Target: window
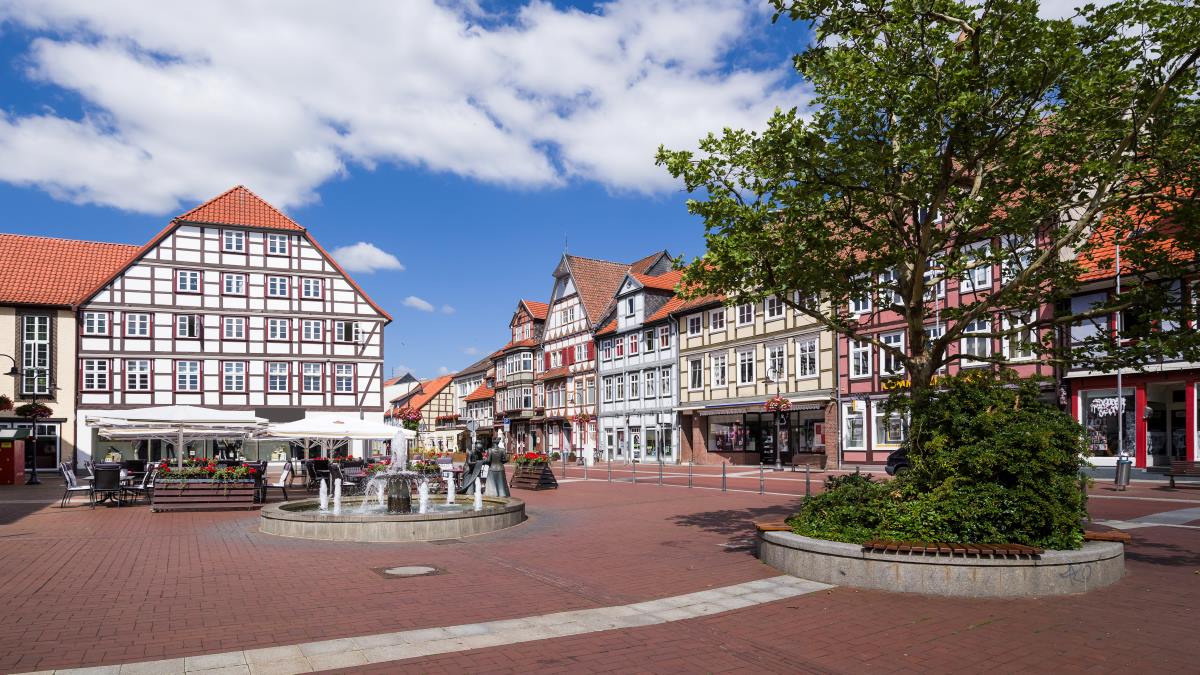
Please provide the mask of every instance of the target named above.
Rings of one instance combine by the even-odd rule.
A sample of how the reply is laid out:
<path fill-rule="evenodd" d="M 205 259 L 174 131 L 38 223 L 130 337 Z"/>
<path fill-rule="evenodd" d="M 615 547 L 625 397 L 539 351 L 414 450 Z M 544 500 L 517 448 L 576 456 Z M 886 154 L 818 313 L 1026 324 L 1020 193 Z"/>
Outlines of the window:
<path fill-rule="evenodd" d="M 687 317 L 687 328 L 689 336 L 697 336 L 701 334 L 702 330 L 702 316 L 698 314 Z"/>
<path fill-rule="evenodd" d="M 619 402 L 623 401 L 625 397 L 624 392 L 624 375 L 618 375 L 614 377 L 614 384 L 615 388 L 614 401 Z"/>
<path fill-rule="evenodd" d="M 83 391 L 106 391 L 110 389 L 109 380 L 110 372 L 108 360 L 100 359 L 84 359 L 82 364 L 83 378 L 82 387 Z"/>
<path fill-rule="evenodd" d="M 245 317 L 225 317 L 223 321 L 223 337 L 228 340 L 241 340 L 246 338 L 245 321 Z"/>
<path fill-rule="evenodd" d="M 322 295 L 322 279 L 306 278 L 302 280 L 302 297 L 306 299 L 320 299 Z"/>
<path fill-rule="evenodd" d="M 849 303 L 849 310 L 851 314 L 863 314 L 870 313 L 872 309 L 871 297 L 869 291 L 865 291 L 859 296 L 850 298 Z M 869 280 L 869 276 L 859 276 L 854 279 L 855 282 L 866 285 Z"/>
<path fill-rule="evenodd" d="M 849 348 L 850 366 L 850 377 L 854 378 L 859 377 L 869 377 L 872 373 L 871 350 L 870 344 L 865 341 L 851 340 Z"/>
<path fill-rule="evenodd" d="M 1074 323 L 1070 328 L 1072 346 L 1077 347 L 1108 335 L 1109 327 L 1109 317 L 1105 313 L 1097 316 Z M 1071 299 L 1070 310 L 1072 314 L 1086 312 L 1104 304 L 1107 300 L 1106 293 L 1093 293 L 1076 296 Z M 1097 344 L 1092 351 L 1097 352 L 1101 349 Z"/>
<path fill-rule="evenodd" d="M 288 297 L 289 293 L 289 287 L 288 278 L 284 276 L 267 276 L 267 295 L 270 297 Z"/>
<path fill-rule="evenodd" d="M 109 314 L 106 312 L 83 312 L 83 335 L 109 335 Z"/>
<path fill-rule="evenodd" d="M 961 353 L 967 357 L 990 357 L 992 353 L 992 341 L 989 335 L 970 335 L 974 333 L 989 333 L 991 326 L 990 321 L 986 319 L 978 319 L 967 324 L 964 330 L 964 336 L 961 340 Z M 964 357 L 963 366 L 969 365 L 976 359 Z"/>
<path fill-rule="evenodd" d="M 612 339 L 607 339 L 602 341 L 601 346 L 601 352 L 602 360 L 607 361 L 612 359 Z"/>
<path fill-rule="evenodd" d="M 768 375 L 772 377 L 773 381 L 781 381 L 787 379 L 786 363 L 786 346 L 782 344 L 768 346 L 766 351 Z"/>
<path fill-rule="evenodd" d="M 744 350 L 738 352 L 737 356 L 738 366 L 738 385 L 754 384 L 755 380 L 756 359 L 754 350 Z"/>
<path fill-rule="evenodd" d="M 200 384 L 201 362 L 193 360 L 176 361 L 176 390 L 183 392 L 195 392 L 200 391 Z"/>
<path fill-rule="evenodd" d="M 579 362 L 586 361 L 586 344 L 581 343 L 574 346 L 574 361 Z"/>
<path fill-rule="evenodd" d="M 563 356 L 561 350 L 556 350 L 550 353 L 550 364 L 551 368 L 557 368 L 562 366 Z"/>
<path fill-rule="evenodd" d="M 230 392 L 240 392 L 245 391 L 245 377 L 246 363 L 240 362 L 227 362 L 223 363 L 223 378 L 222 383 L 223 391 Z"/>
<path fill-rule="evenodd" d="M 665 325 L 658 328 L 659 350 L 665 350 L 669 349 L 671 344 L 670 337 L 670 326 Z"/>
<path fill-rule="evenodd" d="M 817 337 L 809 337 L 807 338 L 801 338 L 796 341 L 796 370 L 798 378 L 816 377 L 817 373 Z"/>
<path fill-rule="evenodd" d="M 751 303 L 747 303 L 738 306 L 736 310 L 737 322 L 737 326 L 745 326 L 753 323 L 755 316 L 755 305 Z"/>
<path fill-rule="evenodd" d="M 1002 238 L 1002 247 L 1005 255 L 1001 265 L 1001 284 L 1007 284 L 1032 264 L 1034 251 L 1034 247 L 1010 235 Z"/>
<path fill-rule="evenodd" d="M 322 392 L 322 382 L 323 368 L 321 363 L 304 363 L 302 366 L 302 391 L 305 393 L 318 393 Z"/>
<path fill-rule="evenodd" d="M 664 397 L 670 397 L 673 393 L 671 386 L 672 378 L 672 371 L 671 367 L 663 367 L 660 372 L 660 389 Z"/>
<path fill-rule="evenodd" d="M 628 352 L 630 356 L 638 355 L 639 351 L 639 337 L 637 333 L 634 333 L 627 336 L 628 344 Z"/>
<path fill-rule="evenodd" d="M 896 355 L 892 354 L 881 348 L 880 351 L 881 375 L 886 375 L 888 376 L 900 374 L 903 370 L 903 366 L 900 358 Z M 904 349 L 904 332 L 896 332 L 882 335 L 880 339 L 883 344 L 894 347 L 903 353 Z"/>
<path fill-rule="evenodd" d="M 269 318 L 267 321 L 267 339 L 274 341 L 285 341 L 289 340 L 290 324 L 290 319 L 285 319 Z"/>
<path fill-rule="evenodd" d="M 890 309 L 892 306 L 903 305 L 902 296 L 895 290 L 898 285 L 898 275 L 896 269 L 892 268 L 880 274 L 879 279 L 880 293 L 879 293 L 881 309 Z M 893 289 L 890 292 L 886 289 Z"/>
<path fill-rule="evenodd" d="M 702 359 L 694 358 L 689 361 L 689 388 L 693 390 L 703 389 L 703 364 Z"/>
<path fill-rule="evenodd" d="M 525 351 L 527 352 L 521 352 L 519 356 L 520 362 L 520 372 L 533 372 L 533 356 L 532 352 Z"/>
<path fill-rule="evenodd" d="M 187 270 L 179 270 L 176 274 L 176 291 L 179 293 L 200 293 L 200 284 L 201 274 L 199 271 Z"/>
<path fill-rule="evenodd" d="M 350 343 L 356 343 L 361 342 L 361 331 L 358 322 L 352 321 L 334 321 L 334 328 L 335 332 L 334 339 L 339 342 Z"/>
<path fill-rule="evenodd" d="M 277 362 L 271 362 L 267 364 L 267 378 L 268 392 L 275 393 L 286 393 L 289 389 L 289 367 L 287 363 Z"/>
<path fill-rule="evenodd" d="M 725 326 L 725 309 L 723 308 L 713 310 L 709 313 L 710 331 L 724 330 Z"/>
<path fill-rule="evenodd" d="M 574 378 L 572 382 L 573 385 L 572 390 L 573 395 L 570 402 L 576 405 L 583 405 L 585 398 L 585 390 L 583 378 Z"/>
<path fill-rule="evenodd" d="M 644 387 L 644 394 L 647 399 L 657 397 L 656 376 L 656 371 L 652 370 L 648 370 L 643 373 Z"/>
<path fill-rule="evenodd" d="M 245 233 L 237 230 L 223 230 L 223 250 L 227 252 L 241 253 L 245 251 Z"/>
<path fill-rule="evenodd" d="M 323 341 L 323 325 L 321 320 L 302 320 L 302 338 L 304 341 L 315 342 Z"/>
<path fill-rule="evenodd" d="M 767 320 L 782 318 L 784 315 L 784 303 L 776 296 L 768 296 L 765 301 L 765 316 Z"/>
<path fill-rule="evenodd" d="M 728 385 L 727 376 L 727 356 L 724 354 L 715 354 L 710 357 L 712 372 L 712 387 L 724 387 Z"/>
<path fill-rule="evenodd" d="M 632 372 L 627 375 L 628 381 L 628 391 L 630 400 L 641 399 L 640 384 L 640 374 L 637 372 Z"/>
<path fill-rule="evenodd" d="M 289 240 L 287 235 L 276 233 L 268 233 L 266 236 L 266 253 L 269 255 L 281 255 L 285 256 L 289 254 Z"/>
<path fill-rule="evenodd" d="M 176 338 L 200 338 L 201 321 L 199 315 L 176 315 L 175 320 Z"/>
<path fill-rule="evenodd" d="M 1013 315 L 1007 314 L 1002 315 L 1002 331 L 1006 334 L 1001 338 L 1002 351 L 1004 358 L 1011 361 L 1025 360 L 1032 359 L 1035 355 L 1035 348 L 1038 343 L 1038 332 L 1034 325 L 1037 320 L 1037 312 L 1034 311 L 1024 315 L 1017 314 Z"/>
<path fill-rule="evenodd" d="M 655 351 L 655 345 L 654 330 L 646 330 L 643 334 L 643 352 L 647 353 Z"/>
<path fill-rule="evenodd" d="M 246 295 L 245 284 L 245 275 L 236 273 L 224 273 L 222 276 L 222 292 L 226 295 Z"/>
<path fill-rule="evenodd" d="M 125 378 L 125 389 L 128 391 L 150 391 L 151 388 L 150 383 L 151 363 L 148 359 L 124 360 Z"/>
<path fill-rule="evenodd" d="M 942 275 L 944 271 L 939 267 L 940 263 L 935 260 L 930 260 L 927 268 L 923 275 L 923 279 L 925 287 L 923 298 L 927 303 L 939 298 L 944 298 L 945 294 L 945 280 Z"/>
<path fill-rule="evenodd" d="M 960 290 L 964 292 L 976 292 L 990 288 L 992 281 L 992 268 L 990 261 L 984 260 L 989 256 L 990 248 L 987 242 L 983 242 L 966 247 L 964 254 L 968 268 L 963 274 L 960 284 Z"/>
<path fill-rule="evenodd" d="M 615 341 L 615 358 L 619 359 L 623 358 L 624 354 L 624 344 L 625 346 L 624 338 L 617 338 Z"/>
<path fill-rule="evenodd" d="M 586 404 L 595 404 L 596 388 L 595 378 L 589 376 L 586 380 Z"/>
<path fill-rule="evenodd" d="M 887 415 L 877 407 L 874 409 L 875 430 L 873 442 L 878 445 L 898 446 L 905 442 L 907 435 L 907 421 L 903 416 L 896 414 Z"/>
<path fill-rule="evenodd" d="M 613 377 L 609 376 L 603 377 L 603 398 L 604 402 L 613 402 Z"/>
<path fill-rule="evenodd" d="M 150 337 L 150 315 L 144 313 L 130 314 L 125 315 L 125 333 L 126 337 Z"/>
<path fill-rule="evenodd" d="M 847 450 L 865 450 L 865 406 L 863 402 L 845 406 L 843 410 L 844 430 L 844 445 Z"/>
<path fill-rule="evenodd" d="M 354 364 L 335 364 L 335 393 L 352 393 L 355 391 L 354 384 Z"/>
<path fill-rule="evenodd" d="M 635 299 L 631 297 L 625 300 L 625 311 L 626 317 L 633 317 L 635 314 L 635 305 L 636 307 Z"/>
<path fill-rule="evenodd" d="M 22 366 L 21 389 L 24 394 L 50 394 L 50 350 L 51 344 L 50 327 L 51 323 L 49 315 L 26 315 L 22 317 L 21 346 L 21 358 Z"/>

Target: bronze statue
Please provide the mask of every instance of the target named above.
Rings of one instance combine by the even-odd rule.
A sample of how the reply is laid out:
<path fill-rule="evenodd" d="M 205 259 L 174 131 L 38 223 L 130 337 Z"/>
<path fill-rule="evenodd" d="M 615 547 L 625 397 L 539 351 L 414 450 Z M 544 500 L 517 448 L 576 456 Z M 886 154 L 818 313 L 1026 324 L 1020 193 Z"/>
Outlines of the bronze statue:
<path fill-rule="evenodd" d="M 482 441 L 476 441 L 474 446 L 469 455 L 464 467 L 463 481 L 460 490 L 463 494 L 469 494 L 474 488 L 475 481 L 478 480 L 484 465 L 484 450 Z"/>
<path fill-rule="evenodd" d="M 508 488 L 504 466 L 506 459 L 506 453 L 504 447 L 492 447 L 489 452 L 489 469 L 485 486 L 485 493 L 490 496 L 509 497 L 510 493 Z"/>

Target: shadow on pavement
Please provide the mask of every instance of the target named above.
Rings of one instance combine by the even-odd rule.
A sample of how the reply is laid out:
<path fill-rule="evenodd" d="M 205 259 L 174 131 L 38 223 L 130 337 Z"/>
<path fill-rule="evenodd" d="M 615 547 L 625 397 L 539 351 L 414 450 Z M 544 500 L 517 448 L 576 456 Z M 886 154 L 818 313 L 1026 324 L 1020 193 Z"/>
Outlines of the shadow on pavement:
<path fill-rule="evenodd" d="M 1125 546 L 1125 559 L 1142 563 L 1168 567 L 1195 567 L 1200 566 L 1200 552 L 1193 547 L 1188 547 L 1167 543 L 1149 541 L 1144 538 L 1136 542 L 1136 546 Z"/>
<path fill-rule="evenodd" d="M 689 527 L 728 537 L 727 552 L 745 553 L 748 541 L 755 536 L 754 522 L 764 520 L 781 521 L 799 509 L 799 500 L 788 504 L 759 507 L 749 507 L 741 509 L 729 509 L 678 515 L 668 519 L 674 524 L 681 527 Z"/>

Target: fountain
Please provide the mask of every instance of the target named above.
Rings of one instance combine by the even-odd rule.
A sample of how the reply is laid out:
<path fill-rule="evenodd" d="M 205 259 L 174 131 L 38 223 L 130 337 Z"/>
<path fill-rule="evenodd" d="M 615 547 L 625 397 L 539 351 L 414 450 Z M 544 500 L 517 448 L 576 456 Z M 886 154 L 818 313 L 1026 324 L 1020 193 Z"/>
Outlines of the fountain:
<path fill-rule="evenodd" d="M 260 512 L 260 530 L 270 534 L 314 539 L 356 541 L 422 541 L 457 538 L 510 527 L 524 521 L 524 503 L 490 487 L 487 496 L 482 495 L 483 481 L 475 481 L 475 499 L 469 504 L 455 502 L 455 489 L 448 480 L 446 497 L 430 494 L 431 486 L 425 475 L 408 469 L 408 445 L 411 432 L 401 431 L 393 438 L 387 467 L 370 476 L 361 495 L 343 498 L 340 480 L 333 485 L 333 510 L 329 511 L 329 488 L 322 480 L 317 501 L 310 499 L 266 506 Z M 418 495 L 417 509 L 413 509 L 412 495 L 414 484 Z"/>

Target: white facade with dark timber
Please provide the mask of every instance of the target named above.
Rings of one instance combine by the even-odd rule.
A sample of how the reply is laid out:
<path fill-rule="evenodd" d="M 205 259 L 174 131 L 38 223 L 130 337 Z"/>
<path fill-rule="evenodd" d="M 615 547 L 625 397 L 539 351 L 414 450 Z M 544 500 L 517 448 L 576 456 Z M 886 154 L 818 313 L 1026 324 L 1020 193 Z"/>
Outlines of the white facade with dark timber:
<path fill-rule="evenodd" d="M 240 186 L 176 219 L 137 255 L 134 261 L 102 285 L 79 306 L 79 452 L 91 454 L 92 432 L 83 426 L 85 417 L 102 410 L 164 405 L 187 405 L 255 411 L 267 419 L 286 420 L 329 414 L 375 413 L 383 407 L 383 328 L 391 319 L 365 295 L 304 229 Z"/>

